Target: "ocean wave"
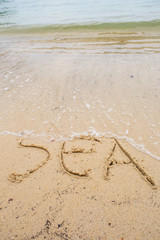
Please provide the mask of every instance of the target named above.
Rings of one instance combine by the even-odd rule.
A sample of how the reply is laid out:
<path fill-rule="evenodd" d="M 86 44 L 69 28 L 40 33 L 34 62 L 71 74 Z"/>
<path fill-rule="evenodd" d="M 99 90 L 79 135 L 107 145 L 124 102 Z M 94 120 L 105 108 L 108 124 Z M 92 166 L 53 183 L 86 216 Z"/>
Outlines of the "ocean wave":
<path fill-rule="evenodd" d="M 63 24 L 43 25 L 11 25 L 1 24 L 0 27 L 0 33 L 32 33 L 30 34 L 39 33 L 48 33 L 57 32 L 83 31 L 87 31 L 108 30 L 146 30 L 144 29 L 153 30 L 160 30 L 160 21 L 158 18 L 157 20 L 151 21 L 143 21 L 135 22 L 137 21 L 131 22 L 117 22 L 103 23 L 95 22 L 79 24 Z"/>
<path fill-rule="evenodd" d="M 62 135 L 57 138 L 56 141 L 66 141 L 74 139 L 75 137 L 79 137 L 83 135 L 86 136 L 102 137 L 111 138 L 115 138 L 124 140 L 130 144 L 133 147 L 139 151 L 148 155 L 157 160 L 160 160 L 160 156 L 158 156 L 150 152 L 144 145 L 145 144 L 140 144 L 136 143 L 134 139 L 126 136 L 122 136 L 115 134 L 112 132 L 105 132 L 107 133 L 101 132 L 97 132 L 95 129 L 91 128 L 83 132 L 74 132 L 66 137 L 65 135 L 65 137 Z M 19 132 L 15 132 L 6 130 L 7 131 L 0 132 L 0 135 L 10 135 L 18 137 L 29 138 L 39 138 L 50 139 L 46 141 L 49 142 L 51 142 L 56 139 L 55 138 L 53 135 L 45 133 L 46 132 L 36 133 L 35 134 L 34 130 L 24 130 Z"/>

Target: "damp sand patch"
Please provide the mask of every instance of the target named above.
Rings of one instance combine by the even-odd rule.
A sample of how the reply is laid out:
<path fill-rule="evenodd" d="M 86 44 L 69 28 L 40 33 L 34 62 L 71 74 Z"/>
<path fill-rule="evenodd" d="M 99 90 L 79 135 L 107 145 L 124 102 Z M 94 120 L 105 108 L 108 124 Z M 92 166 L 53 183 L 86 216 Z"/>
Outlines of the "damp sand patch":
<path fill-rule="evenodd" d="M 18 173 L 14 172 L 10 174 L 9 175 L 9 180 L 13 182 L 21 182 L 23 179 L 28 177 L 28 176 L 36 171 L 46 164 L 50 158 L 50 153 L 45 147 L 32 144 L 28 145 L 30 144 L 24 144 L 23 141 L 20 141 L 19 144 L 19 146 L 26 148 L 31 148 L 43 151 L 47 154 L 46 158 L 38 164 L 33 168 L 30 169 L 23 173 Z"/>
<path fill-rule="evenodd" d="M 156 184 L 154 180 L 140 164 L 136 159 L 136 157 L 131 155 L 121 143 L 115 138 L 99 138 L 91 136 L 85 136 L 83 135 L 67 142 L 63 142 L 60 148 L 60 155 L 59 159 L 61 167 L 65 172 L 71 176 L 82 177 L 90 177 L 90 173 L 93 169 L 98 172 L 102 171 L 102 161 L 104 168 L 103 172 L 104 172 L 103 178 L 106 180 L 110 180 L 110 171 L 114 166 L 127 165 L 132 165 L 134 170 L 135 168 L 139 174 L 153 189 L 157 188 Z M 12 182 L 21 182 L 25 178 L 26 178 L 31 174 L 35 172 L 45 165 L 48 161 L 48 160 L 53 158 L 47 148 L 38 145 L 32 144 L 26 144 L 20 141 L 19 146 L 24 148 L 35 149 L 45 152 L 47 154 L 46 158 L 34 167 L 29 169 L 23 173 L 19 173 L 13 172 L 9 175 L 9 180 Z M 122 154 L 116 156 L 117 148 Z M 120 155 L 123 154 L 123 156 Z"/>

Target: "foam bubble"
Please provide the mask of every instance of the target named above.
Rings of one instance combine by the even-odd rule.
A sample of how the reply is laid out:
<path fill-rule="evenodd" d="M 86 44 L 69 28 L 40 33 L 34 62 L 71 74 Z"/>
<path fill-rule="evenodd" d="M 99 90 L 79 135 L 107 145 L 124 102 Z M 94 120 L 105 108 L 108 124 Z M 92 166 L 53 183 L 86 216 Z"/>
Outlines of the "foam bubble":
<path fill-rule="evenodd" d="M 92 127 L 90 127 L 87 131 L 83 132 L 72 132 L 72 134 L 65 137 L 63 135 L 59 136 L 59 138 L 55 140 L 58 141 L 64 141 L 71 140 L 76 137 L 80 137 L 82 135 L 88 136 L 89 135 L 97 137 L 105 137 L 109 138 L 114 137 L 118 139 L 122 139 L 126 140 L 129 144 L 141 152 L 142 152 L 158 160 L 160 160 L 160 156 L 155 155 L 145 148 L 144 144 L 140 144 L 136 143 L 134 139 L 126 136 L 120 136 L 109 131 L 105 133 L 103 132 L 98 132 Z M 24 130 L 19 132 L 15 132 L 6 130 L 7 131 L 4 131 L 0 132 L 0 135 L 11 135 L 19 137 L 29 137 L 34 138 L 43 137 L 53 139 L 53 138 L 56 139 L 50 134 L 45 133 L 47 132 L 35 133 L 34 130 Z M 157 142 L 154 144 L 158 144 L 160 142 Z"/>
<path fill-rule="evenodd" d="M 88 108 L 90 108 L 90 104 L 87 103 L 86 106 L 86 108 L 90 109 Z"/>

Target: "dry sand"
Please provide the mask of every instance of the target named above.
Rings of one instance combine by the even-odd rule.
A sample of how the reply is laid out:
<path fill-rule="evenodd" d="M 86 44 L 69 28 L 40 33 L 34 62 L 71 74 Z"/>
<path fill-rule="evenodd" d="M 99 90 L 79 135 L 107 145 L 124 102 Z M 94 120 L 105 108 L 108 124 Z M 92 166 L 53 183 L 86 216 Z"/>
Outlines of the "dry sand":
<path fill-rule="evenodd" d="M 160 143 L 159 139 L 160 125 L 159 121 L 160 117 L 160 70 L 159 66 L 160 58 L 158 54 L 124 54 L 116 53 L 108 55 L 94 52 L 93 43 L 86 47 L 82 41 L 83 51 L 72 42 L 72 52 L 69 43 L 61 49 L 61 45 L 57 45 L 58 50 L 52 49 L 52 44 L 59 44 L 53 38 L 37 40 L 30 37 L 23 38 L 17 37 L 5 37 L 1 40 L 2 52 L 1 56 L 0 127 L 0 232 L 0 239 L 5 240 L 57 239 L 86 240 L 96 239 L 103 240 L 160 240 L 160 179 L 159 175 L 160 167 Z"/>

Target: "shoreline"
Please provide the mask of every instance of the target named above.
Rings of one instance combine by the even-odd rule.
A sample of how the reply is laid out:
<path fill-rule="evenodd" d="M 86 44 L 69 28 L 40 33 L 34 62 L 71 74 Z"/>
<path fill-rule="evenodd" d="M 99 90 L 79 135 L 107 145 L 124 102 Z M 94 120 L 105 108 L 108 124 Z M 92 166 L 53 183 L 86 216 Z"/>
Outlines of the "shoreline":
<path fill-rule="evenodd" d="M 53 135 L 49 134 L 48 137 L 45 132 L 39 133 L 34 133 L 33 130 L 29 131 L 30 130 L 23 130 L 18 133 L 8 131 L 0 132 L 0 136 L 14 136 L 19 138 L 28 139 L 43 139 L 44 142 L 51 142 L 55 141 L 59 142 L 64 141 L 68 141 L 75 140 L 73 139 L 82 135 L 86 136 L 101 137 L 99 138 L 104 137 L 107 139 L 115 138 L 124 140 L 134 148 L 142 153 L 143 153 L 155 159 L 156 160 L 160 160 L 160 156 L 155 155 L 145 148 L 143 144 L 138 144 L 131 138 L 126 137 L 128 136 L 120 136 L 116 135 L 113 133 L 95 133 L 95 130 L 93 129 L 88 129 L 87 131 L 79 133 L 73 133 L 67 137 L 65 137 L 61 136 L 59 139 L 55 139 Z"/>
<path fill-rule="evenodd" d="M 146 35 L 140 32 L 140 36 L 115 33 L 102 35 L 85 33 L 79 35 L 65 34 L 50 35 L 4 35 L 0 41 L 1 80 L 0 95 L 0 139 L 1 143 L 0 160 L 1 164 L 0 173 L 0 238 L 6 240 L 54 239 L 59 240 L 89 240 L 93 239 L 132 240 L 160 240 L 160 180 L 159 176 L 160 164 L 160 121 L 160 69 L 159 65 L 160 59 L 159 50 L 160 40 L 159 35 Z M 126 141 L 127 139 L 138 146 L 157 156 L 158 160 L 140 151 Z M 107 138 L 104 133 L 109 134 L 112 138 Z"/>
<path fill-rule="evenodd" d="M 158 20 L 144 21 L 122 22 L 89 22 L 63 24 L 50 24 L 46 25 L 40 24 L 30 25 L 26 25 L 6 24 L 8 25 L 2 24 L 0 28 L 0 33 L 17 33 L 21 34 L 26 33 L 26 34 L 33 33 L 31 34 L 37 33 L 41 33 L 45 34 L 50 33 L 74 33 L 86 33 L 102 32 L 106 31 L 107 33 L 112 32 L 123 31 L 127 33 L 131 31 L 134 32 L 148 32 L 152 33 L 156 32 L 159 33 L 160 27 L 160 20 L 156 19 Z"/>
<path fill-rule="evenodd" d="M 96 53 L 102 51 L 104 47 L 111 50 L 112 46 L 103 44 L 96 45 L 88 43 L 60 41 L 53 39 L 41 39 L 25 39 L 17 40 L 2 43 L 2 48 L 7 44 L 8 48 L 1 57 L 2 65 L 1 77 L 2 85 L 0 90 L 1 100 L 1 107 L 0 122 L 1 126 L 0 133 L 20 134 L 25 135 L 40 134 L 49 141 L 49 138 L 59 139 L 68 137 L 75 133 L 83 133 L 87 131 L 91 131 L 95 134 L 105 135 L 107 134 L 128 139 L 130 143 L 134 140 L 133 146 L 140 146 L 147 150 L 154 155 L 160 156 L 159 147 L 159 83 L 159 54 L 131 54 L 114 53 L 115 51 L 110 55 Z M 119 49 L 123 51 L 124 45 Z M 120 45 L 115 45 L 117 49 Z M 6 117 L 9 114 L 11 118 Z M 88 121 L 85 120 L 87 115 Z"/>

